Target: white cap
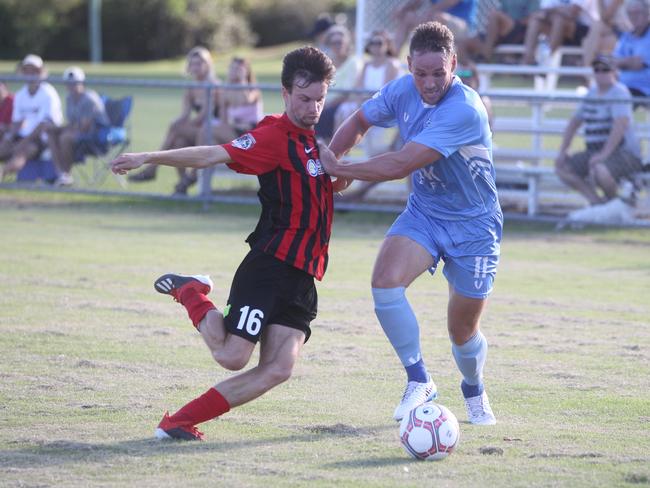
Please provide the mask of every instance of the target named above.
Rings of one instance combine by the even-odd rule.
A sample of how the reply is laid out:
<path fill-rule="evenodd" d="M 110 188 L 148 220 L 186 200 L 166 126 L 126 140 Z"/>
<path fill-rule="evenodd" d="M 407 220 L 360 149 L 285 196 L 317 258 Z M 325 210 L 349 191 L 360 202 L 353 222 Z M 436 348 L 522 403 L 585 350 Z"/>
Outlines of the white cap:
<path fill-rule="evenodd" d="M 43 68 L 43 61 L 41 57 L 37 55 L 33 54 L 28 54 L 23 60 L 21 64 L 21 66 L 31 66 L 35 67 L 39 69 Z"/>
<path fill-rule="evenodd" d="M 75 66 L 73 66 L 66 69 L 63 74 L 63 80 L 67 82 L 83 82 L 85 79 L 85 75 L 82 69 Z"/>

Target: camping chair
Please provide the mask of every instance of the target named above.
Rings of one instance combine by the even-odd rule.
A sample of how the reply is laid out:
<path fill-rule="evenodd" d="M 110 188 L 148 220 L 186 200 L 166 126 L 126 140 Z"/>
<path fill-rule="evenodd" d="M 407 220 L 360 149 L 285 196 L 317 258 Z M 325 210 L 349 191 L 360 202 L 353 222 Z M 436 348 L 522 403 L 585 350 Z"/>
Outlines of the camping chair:
<path fill-rule="evenodd" d="M 110 126 L 101 128 L 91 139 L 81 141 L 77 149 L 76 159 L 82 164 L 88 155 L 96 159 L 92 164 L 79 166 L 79 173 L 89 186 L 101 185 L 109 174 L 108 163 L 128 146 L 130 142 L 130 128 L 127 121 L 132 109 L 133 101 L 132 95 L 116 99 L 102 95 Z"/>

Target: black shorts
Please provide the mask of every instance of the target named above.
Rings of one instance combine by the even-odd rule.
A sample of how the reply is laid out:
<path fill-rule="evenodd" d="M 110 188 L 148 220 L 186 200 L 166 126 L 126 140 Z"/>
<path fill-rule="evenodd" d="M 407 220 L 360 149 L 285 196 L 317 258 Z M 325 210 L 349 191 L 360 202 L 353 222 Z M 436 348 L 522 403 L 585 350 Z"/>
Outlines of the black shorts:
<path fill-rule="evenodd" d="M 525 36 L 527 25 L 519 20 L 515 20 L 513 27 L 508 33 L 503 36 L 499 38 L 497 44 L 524 44 Z"/>
<path fill-rule="evenodd" d="M 310 323 L 317 315 L 317 295 L 313 276 L 257 249 L 252 249 L 243 260 L 234 277 L 224 315 L 226 330 L 230 333 L 255 343 L 259 340 L 267 324 L 276 324 L 304 331 L 306 343 L 311 333 Z"/>

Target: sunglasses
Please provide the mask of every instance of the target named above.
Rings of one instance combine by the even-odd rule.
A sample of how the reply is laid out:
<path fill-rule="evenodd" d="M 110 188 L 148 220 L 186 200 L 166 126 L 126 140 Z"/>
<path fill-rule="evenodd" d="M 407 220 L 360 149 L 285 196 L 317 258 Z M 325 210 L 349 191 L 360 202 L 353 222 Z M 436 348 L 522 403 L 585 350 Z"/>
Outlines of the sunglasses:
<path fill-rule="evenodd" d="M 378 39 L 376 40 L 372 40 L 368 42 L 369 47 L 370 46 L 383 45 L 383 41 Z"/>

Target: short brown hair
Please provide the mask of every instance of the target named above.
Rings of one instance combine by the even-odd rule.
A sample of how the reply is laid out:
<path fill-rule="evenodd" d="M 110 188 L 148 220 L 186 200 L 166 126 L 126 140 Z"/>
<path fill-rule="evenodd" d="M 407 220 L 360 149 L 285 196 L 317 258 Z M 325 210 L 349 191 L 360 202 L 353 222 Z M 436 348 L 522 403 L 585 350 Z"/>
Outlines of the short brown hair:
<path fill-rule="evenodd" d="M 455 54 L 454 36 L 450 29 L 444 25 L 436 21 L 432 21 L 418 25 L 415 29 L 410 42 L 409 50 L 409 54 L 412 55 L 416 52 L 440 52 L 449 57 Z"/>
<path fill-rule="evenodd" d="M 297 79 L 301 79 L 307 86 L 315 82 L 324 82 L 328 85 L 332 84 L 336 69 L 331 59 L 325 53 L 314 47 L 310 46 L 306 46 L 290 52 L 284 57 L 281 78 L 282 86 L 290 92 Z"/>

